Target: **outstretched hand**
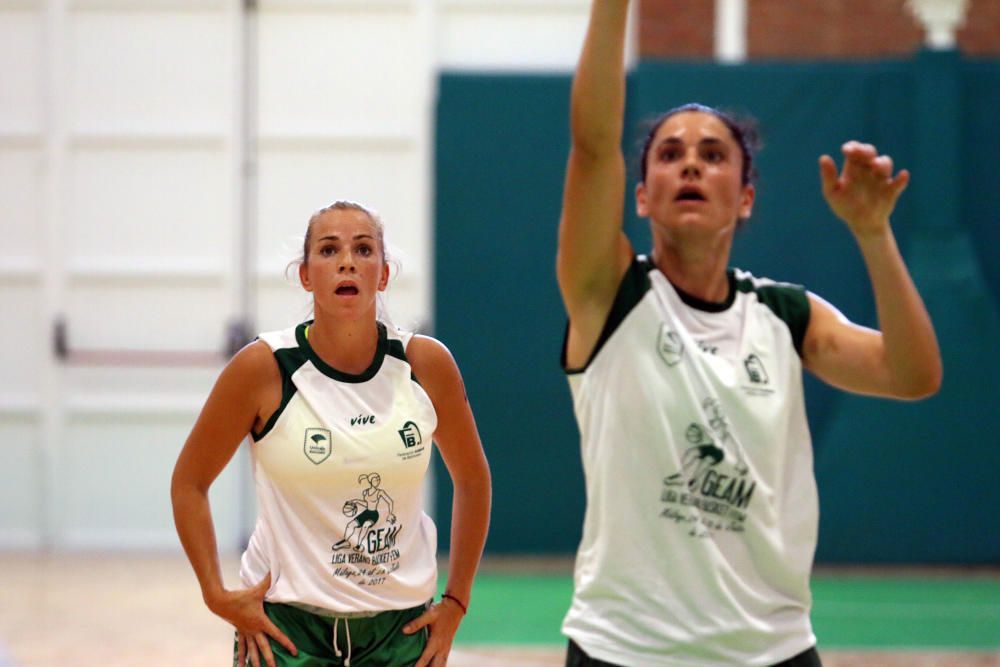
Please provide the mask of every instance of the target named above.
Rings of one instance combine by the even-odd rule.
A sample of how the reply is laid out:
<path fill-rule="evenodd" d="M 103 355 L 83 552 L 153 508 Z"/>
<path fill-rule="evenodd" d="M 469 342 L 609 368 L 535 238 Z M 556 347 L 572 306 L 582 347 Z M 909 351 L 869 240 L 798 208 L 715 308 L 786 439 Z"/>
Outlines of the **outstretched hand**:
<path fill-rule="evenodd" d="M 892 159 L 886 155 L 879 156 L 874 146 L 850 140 L 841 147 L 844 158 L 843 170 L 838 174 L 834 160 L 828 155 L 820 156 L 819 163 L 823 194 L 832 211 L 845 222 L 857 238 L 880 233 L 888 229 L 890 216 L 900 195 L 909 183 L 909 172 L 903 169 L 894 176 Z"/>
<path fill-rule="evenodd" d="M 445 667 L 451 650 L 455 635 L 464 614 L 463 610 L 454 602 L 444 598 L 439 602 L 432 604 L 430 608 L 403 628 L 405 634 L 414 634 L 426 626 L 429 634 L 428 640 L 423 652 L 414 667 Z"/>
<path fill-rule="evenodd" d="M 233 591 L 226 591 L 217 599 L 210 602 L 209 606 L 212 611 L 232 624 L 236 628 L 237 656 L 237 665 L 244 667 L 248 658 L 253 667 L 261 667 L 261 655 L 267 667 L 275 667 L 275 660 L 270 646 L 269 637 L 274 639 L 294 655 L 297 655 L 297 649 L 288 637 L 268 618 L 263 608 L 264 598 L 271 584 L 270 572 L 263 580 L 251 588 Z"/>

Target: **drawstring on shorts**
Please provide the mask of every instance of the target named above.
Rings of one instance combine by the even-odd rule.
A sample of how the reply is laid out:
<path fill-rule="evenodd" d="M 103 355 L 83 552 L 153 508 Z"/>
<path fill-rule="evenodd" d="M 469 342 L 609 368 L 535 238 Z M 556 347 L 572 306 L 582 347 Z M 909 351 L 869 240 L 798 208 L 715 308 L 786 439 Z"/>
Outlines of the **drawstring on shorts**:
<path fill-rule="evenodd" d="M 344 667 L 350 667 L 350 662 L 352 650 L 350 635 L 349 622 L 349 618 L 344 618 L 345 624 L 345 631 L 347 643 L 347 656 L 344 662 Z M 334 617 L 333 632 L 333 646 L 335 654 L 339 659 L 342 655 L 342 653 L 338 645 L 337 631 L 340 617 Z"/>

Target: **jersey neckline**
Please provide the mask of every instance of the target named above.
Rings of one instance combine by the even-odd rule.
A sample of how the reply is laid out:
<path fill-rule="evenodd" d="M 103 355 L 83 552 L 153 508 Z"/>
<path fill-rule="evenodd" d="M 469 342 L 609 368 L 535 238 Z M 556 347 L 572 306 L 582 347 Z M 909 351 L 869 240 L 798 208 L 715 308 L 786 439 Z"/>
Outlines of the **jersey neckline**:
<path fill-rule="evenodd" d="M 387 329 L 382 322 L 377 322 L 378 338 L 374 357 L 370 365 L 365 370 L 358 374 L 349 374 L 335 368 L 324 361 L 314 350 L 308 340 L 306 333 L 313 320 L 301 323 L 297 326 L 295 332 L 296 341 L 311 363 L 324 375 L 338 381 L 348 383 L 358 383 L 365 382 L 371 379 L 377 374 L 381 367 L 388 349 Z"/>
<path fill-rule="evenodd" d="M 727 269 L 726 273 L 728 288 L 728 293 L 726 298 L 720 302 L 707 301 L 686 292 L 667 279 L 684 304 L 695 309 L 706 312 L 715 313 L 723 312 L 729 309 L 735 301 L 736 293 L 737 292 L 735 274 L 733 269 Z"/>
<path fill-rule="evenodd" d="M 645 262 L 649 270 L 656 270 L 669 283 L 683 303 L 692 308 L 706 312 L 715 313 L 723 312 L 729 309 L 735 301 L 737 291 L 735 272 L 734 268 L 727 268 L 726 273 L 728 294 L 724 300 L 718 302 L 708 301 L 687 293 L 671 281 L 655 264 L 650 255 L 643 255 L 640 259 Z"/>

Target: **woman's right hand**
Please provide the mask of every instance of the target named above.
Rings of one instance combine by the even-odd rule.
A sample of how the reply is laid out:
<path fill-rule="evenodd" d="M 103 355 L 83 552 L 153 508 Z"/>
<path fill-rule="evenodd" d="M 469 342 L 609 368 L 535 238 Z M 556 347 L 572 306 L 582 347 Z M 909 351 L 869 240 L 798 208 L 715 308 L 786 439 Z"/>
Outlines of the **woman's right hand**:
<path fill-rule="evenodd" d="M 261 667 L 261 655 L 267 667 L 276 667 L 274 657 L 270 647 L 269 638 L 276 641 L 287 649 L 293 655 L 297 655 L 297 649 L 291 641 L 271 620 L 264 611 L 263 602 L 272 582 L 269 572 L 262 581 L 250 588 L 224 592 L 216 598 L 206 601 L 211 611 L 235 626 L 237 633 L 237 665 L 244 666 L 248 657 L 253 667 Z"/>

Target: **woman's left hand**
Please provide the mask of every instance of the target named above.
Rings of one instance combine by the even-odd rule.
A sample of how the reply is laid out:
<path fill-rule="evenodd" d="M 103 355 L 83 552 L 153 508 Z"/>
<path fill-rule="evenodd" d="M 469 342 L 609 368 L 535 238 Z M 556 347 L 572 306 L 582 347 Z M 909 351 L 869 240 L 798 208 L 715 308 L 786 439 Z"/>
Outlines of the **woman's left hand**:
<path fill-rule="evenodd" d="M 886 155 L 879 156 L 874 146 L 853 141 L 843 144 L 844 165 L 840 175 L 833 159 L 827 155 L 821 156 L 819 163 L 823 194 L 833 213 L 844 220 L 857 238 L 879 234 L 888 229 L 890 216 L 900 195 L 909 182 L 909 172 L 903 169 L 894 176 L 892 159 Z"/>
<path fill-rule="evenodd" d="M 417 618 L 405 625 L 402 631 L 406 634 L 414 634 L 426 626 L 429 634 L 426 646 L 415 667 L 445 667 L 450 653 L 456 632 L 464 615 L 462 608 L 454 602 L 445 597 L 439 602 L 432 604 L 430 608 Z"/>

